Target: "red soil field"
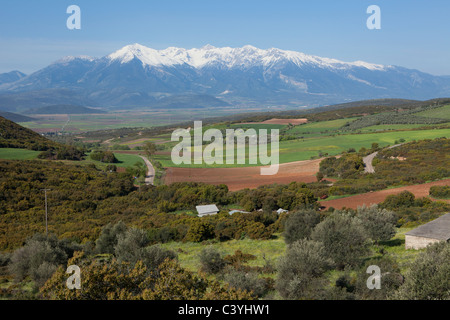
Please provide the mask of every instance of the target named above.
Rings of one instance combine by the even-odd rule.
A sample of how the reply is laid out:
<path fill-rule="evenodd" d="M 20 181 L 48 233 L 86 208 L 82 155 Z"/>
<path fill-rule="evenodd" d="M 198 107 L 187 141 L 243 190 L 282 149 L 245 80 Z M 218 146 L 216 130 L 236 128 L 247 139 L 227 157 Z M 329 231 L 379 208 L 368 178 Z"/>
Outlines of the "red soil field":
<path fill-rule="evenodd" d="M 257 188 L 258 186 L 276 183 L 281 184 L 288 184 L 295 181 L 307 183 L 317 181 L 315 175 L 318 171 L 320 162 L 324 159 L 317 159 L 315 160 L 310 160 L 293 162 L 284 164 L 280 164 L 279 170 L 277 174 L 272 176 L 264 176 L 260 175 L 260 167 L 224 168 L 168 168 L 164 180 L 166 184 L 177 182 L 202 182 L 215 185 L 222 184 L 227 185 L 230 191 L 235 191 L 247 188 Z"/>
<path fill-rule="evenodd" d="M 376 204 L 380 203 L 384 201 L 388 195 L 397 194 L 401 192 L 406 190 L 412 192 L 416 197 L 424 197 L 429 196 L 429 190 L 431 186 L 437 186 L 450 185 L 450 179 L 444 179 L 446 180 L 436 181 L 419 185 L 407 186 L 398 188 L 367 193 L 344 198 L 326 201 L 321 201 L 321 205 L 327 208 L 332 207 L 336 209 L 340 209 L 344 207 L 349 208 L 355 209 L 359 206 L 366 204 L 368 207 L 372 204 Z M 450 202 L 450 200 L 444 200 L 442 201 Z"/>

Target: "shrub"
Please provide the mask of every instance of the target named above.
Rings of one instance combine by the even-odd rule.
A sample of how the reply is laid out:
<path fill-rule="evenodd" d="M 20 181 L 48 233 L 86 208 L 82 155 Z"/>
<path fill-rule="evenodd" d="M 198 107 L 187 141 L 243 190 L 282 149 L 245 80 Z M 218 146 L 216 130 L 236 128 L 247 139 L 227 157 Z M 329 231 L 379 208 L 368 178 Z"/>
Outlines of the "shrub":
<path fill-rule="evenodd" d="M 310 238 L 311 233 L 313 229 L 320 221 L 320 215 L 314 210 L 301 210 L 292 213 L 288 215 L 287 219 L 285 220 L 284 231 L 283 235 L 284 239 L 287 244 L 291 244 L 297 240 L 306 239 Z"/>
<path fill-rule="evenodd" d="M 185 240 L 191 242 L 199 242 L 214 238 L 214 229 L 213 227 L 210 223 L 206 222 L 200 221 L 200 219 L 196 219 L 191 225 L 185 237 Z"/>
<path fill-rule="evenodd" d="M 420 253 L 405 276 L 405 282 L 393 296 L 394 299 L 409 300 L 450 300 L 450 243 L 445 242 L 441 242 L 428 246 L 424 252 Z"/>
<path fill-rule="evenodd" d="M 390 240 L 396 233 L 395 225 L 397 220 L 395 213 L 392 212 L 385 209 L 378 209 L 377 205 L 372 205 L 374 206 L 368 207 L 364 206 L 357 209 L 357 217 L 361 220 L 362 224 L 368 235 L 371 239 L 377 242 Z"/>
<path fill-rule="evenodd" d="M 321 278 L 325 271 L 332 266 L 333 261 L 327 257 L 325 246 L 319 242 L 303 239 L 295 242 L 289 246 L 285 255 L 280 260 L 278 268 L 278 277 L 276 281 L 276 287 L 281 296 L 285 299 L 291 299 L 310 298 L 316 288 L 322 284 Z"/>
<path fill-rule="evenodd" d="M 404 207 L 409 207 L 414 206 L 415 202 L 415 198 L 414 194 L 408 191 L 402 191 L 401 193 L 394 195 L 389 195 L 385 200 L 380 206 L 383 208 L 390 209 L 396 209 Z"/>
<path fill-rule="evenodd" d="M 229 272 L 225 273 L 224 277 L 224 281 L 228 283 L 232 288 L 239 289 L 250 292 L 256 298 L 260 298 L 264 296 L 267 292 L 269 288 L 267 281 L 265 279 L 259 278 L 257 272 L 252 272 L 240 271 L 231 269 Z"/>
<path fill-rule="evenodd" d="M 127 226 L 120 220 L 116 225 L 108 224 L 103 228 L 101 233 L 99 237 L 96 242 L 96 252 L 103 254 L 114 254 L 114 250 L 118 240 L 118 237 L 123 234 L 127 231 Z"/>
<path fill-rule="evenodd" d="M 99 161 L 105 163 L 117 163 L 118 161 L 114 154 L 110 151 L 93 151 L 90 156 L 92 160 Z"/>
<path fill-rule="evenodd" d="M 41 286 L 53 273 L 56 269 L 58 265 L 65 263 L 69 257 L 73 254 L 74 247 L 70 247 L 67 242 L 60 241 L 53 235 L 48 237 L 37 234 L 25 242 L 25 245 L 17 250 L 12 254 L 9 266 L 9 271 L 15 276 L 16 280 L 20 281 L 29 276 L 35 283 L 37 287 Z"/>
<path fill-rule="evenodd" d="M 142 260 L 145 266 L 150 270 L 154 270 L 159 269 L 159 267 L 164 261 L 169 260 L 174 260 L 177 258 L 177 254 L 171 250 L 167 250 L 162 248 L 158 245 L 155 245 L 145 248 L 142 255 Z"/>
<path fill-rule="evenodd" d="M 216 274 L 221 271 L 223 270 L 226 265 L 225 261 L 222 257 L 219 251 L 211 247 L 208 247 L 201 251 L 200 256 L 201 269 L 205 272 L 212 274 Z"/>
<path fill-rule="evenodd" d="M 403 278 L 398 263 L 390 257 L 384 256 L 382 258 L 372 259 L 366 262 L 365 264 L 357 274 L 355 284 L 355 293 L 358 299 L 365 300 L 384 300 L 390 297 L 400 286 L 403 282 Z M 367 272 L 367 268 L 372 265 L 375 265 L 379 267 L 381 272 L 381 289 L 371 290 L 367 288 L 367 280 L 370 275 Z"/>
<path fill-rule="evenodd" d="M 146 231 L 140 229 L 134 228 L 130 228 L 124 233 L 119 235 L 117 239 L 117 243 L 114 249 L 114 253 L 119 262 L 123 261 L 135 264 L 138 260 L 142 260 L 144 253 L 144 248 L 148 245 L 150 241 L 146 232 Z"/>
<path fill-rule="evenodd" d="M 446 185 L 444 186 L 432 186 L 430 189 L 429 194 L 434 197 L 443 199 L 448 198 L 450 197 L 450 186 Z"/>

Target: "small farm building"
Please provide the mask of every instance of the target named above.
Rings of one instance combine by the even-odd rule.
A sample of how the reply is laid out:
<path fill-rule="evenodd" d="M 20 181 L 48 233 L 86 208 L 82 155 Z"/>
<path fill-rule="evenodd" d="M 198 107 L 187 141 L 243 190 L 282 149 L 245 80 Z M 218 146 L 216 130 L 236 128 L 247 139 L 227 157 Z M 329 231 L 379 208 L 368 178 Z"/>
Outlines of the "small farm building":
<path fill-rule="evenodd" d="M 426 247 L 430 244 L 443 241 L 450 241 L 450 213 L 447 213 L 439 218 L 420 226 L 417 228 L 410 231 L 405 234 L 405 249 L 421 249 Z"/>
<path fill-rule="evenodd" d="M 198 216 L 201 217 L 210 215 L 214 215 L 218 213 L 219 211 L 219 210 L 216 205 L 212 204 L 214 205 L 204 205 L 196 206 L 196 209 L 198 213 Z"/>

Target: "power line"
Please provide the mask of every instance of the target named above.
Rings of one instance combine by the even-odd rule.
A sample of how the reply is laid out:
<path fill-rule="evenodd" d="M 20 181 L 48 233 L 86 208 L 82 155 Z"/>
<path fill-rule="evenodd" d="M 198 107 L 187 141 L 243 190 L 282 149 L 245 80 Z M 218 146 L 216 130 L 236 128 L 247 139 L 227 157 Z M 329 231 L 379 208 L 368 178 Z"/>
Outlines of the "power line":
<path fill-rule="evenodd" d="M 47 197 L 47 191 L 51 191 L 51 189 L 41 189 L 41 191 L 44 191 L 45 195 L 45 218 L 46 232 L 46 236 L 48 236 L 48 214 Z"/>

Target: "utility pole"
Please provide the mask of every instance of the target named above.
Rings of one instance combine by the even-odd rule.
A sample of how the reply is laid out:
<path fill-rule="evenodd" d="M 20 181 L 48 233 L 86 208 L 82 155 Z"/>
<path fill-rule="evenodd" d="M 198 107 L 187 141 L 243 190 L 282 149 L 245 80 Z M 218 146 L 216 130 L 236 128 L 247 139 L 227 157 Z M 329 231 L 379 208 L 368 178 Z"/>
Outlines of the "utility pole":
<path fill-rule="evenodd" d="M 45 217 L 46 233 L 47 238 L 48 236 L 48 214 L 47 197 L 47 191 L 49 191 L 52 189 L 41 189 L 41 191 L 44 191 L 45 195 Z"/>

